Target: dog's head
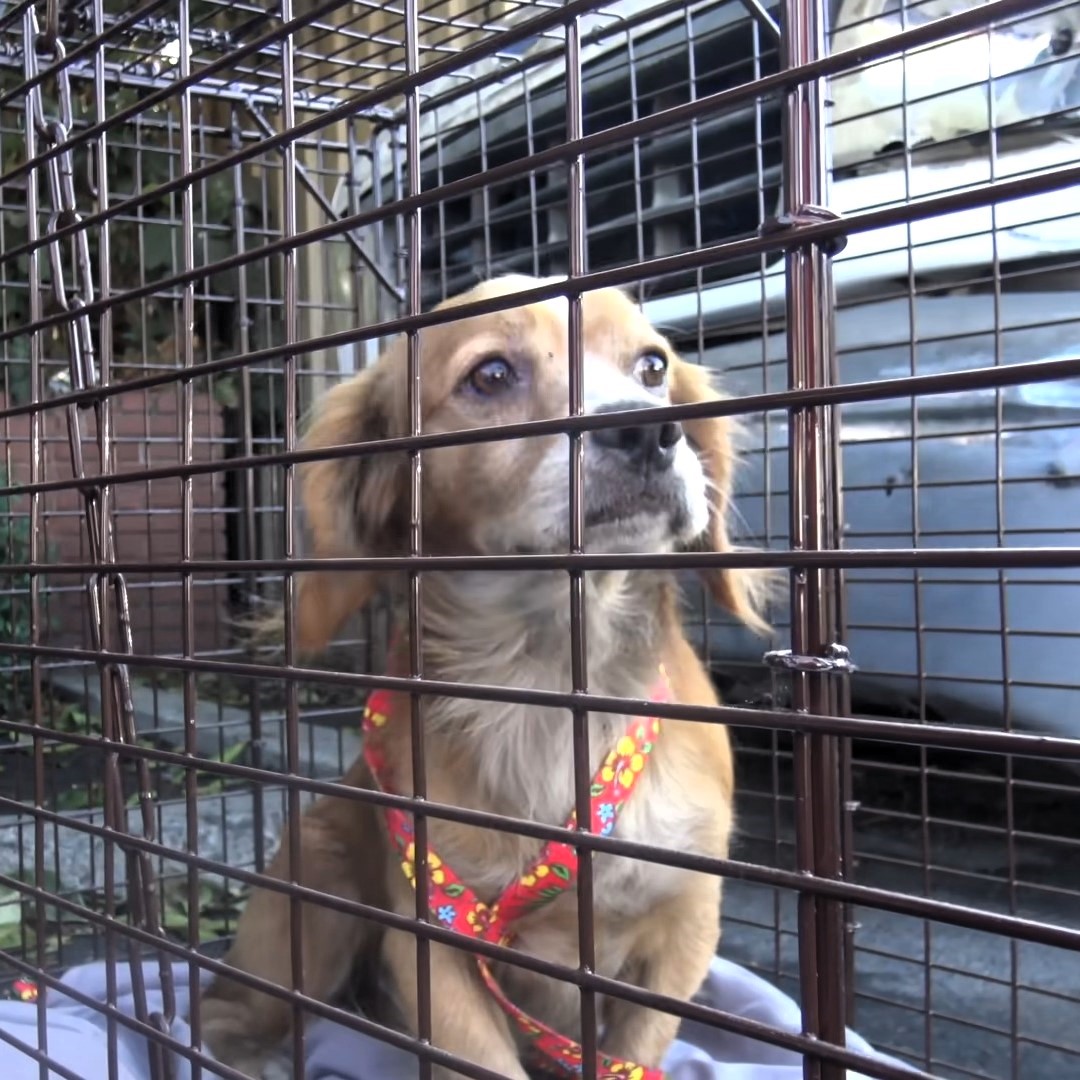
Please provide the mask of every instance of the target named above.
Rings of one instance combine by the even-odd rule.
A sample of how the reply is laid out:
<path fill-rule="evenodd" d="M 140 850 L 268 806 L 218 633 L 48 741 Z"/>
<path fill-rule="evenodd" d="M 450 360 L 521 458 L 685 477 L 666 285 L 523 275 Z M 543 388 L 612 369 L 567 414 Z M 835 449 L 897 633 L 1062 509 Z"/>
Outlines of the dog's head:
<path fill-rule="evenodd" d="M 583 437 L 582 532 L 587 550 L 659 552 L 698 545 L 721 551 L 730 549 L 726 521 L 731 489 L 733 458 L 728 420 L 711 418 L 678 423 L 665 420 L 594 430 Z M 488 315 L 470 317 L 421 330 L 419 340 L 421 430 L 426 433 L 449 432 L 567 416 L 570 402 L 568 302 L 559 298 Z M 554 553 L 567 550 L 571 534 L 570 439 L 559 434 L 429 449 L 421 452 L 423 544 L 426 554 Z M 682 361 L 626 295 L 610 288 L 582 296 L 583 411 L 594 414 L 719 399 L 704 368 Z M 308 530 L 315 556 L 400 555 L 408 551 L 410 474 L 406 456 L 398 452 L 311 461 L 299 469 Z M 330 390 L 316 406 L 304 443 L 307 448 L 329 448 L 409 433 L 408 348 L 401 338 L 370 369 Z M 302 574 L 299 585 L 298 643 L 302 649 L 319 649 L 376 588 L 374 574 L 355 572 Z M 738 571 L 714 570 L 704 575 L 715 598 L 748 625 L 761 625 L 751 577 Z M 539 283 L 534 279 L 512 276 L 486 282 L 443 306 L 511 294 Z"/>

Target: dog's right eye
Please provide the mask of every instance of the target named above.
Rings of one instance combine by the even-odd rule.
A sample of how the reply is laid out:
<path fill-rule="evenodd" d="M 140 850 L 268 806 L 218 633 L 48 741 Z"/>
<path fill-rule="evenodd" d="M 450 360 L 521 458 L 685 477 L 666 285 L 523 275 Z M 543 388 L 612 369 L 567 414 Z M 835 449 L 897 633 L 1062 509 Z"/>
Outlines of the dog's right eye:
<path fill-rule="evenodd" d="M 489 357 L 478 364 L 470 371 L 465 380 L 465 386 L 475 392 L 484 396 L 492 396 L 509 389 L 517 383 L 517 373 L 510 363 L 503 357 Z"/>

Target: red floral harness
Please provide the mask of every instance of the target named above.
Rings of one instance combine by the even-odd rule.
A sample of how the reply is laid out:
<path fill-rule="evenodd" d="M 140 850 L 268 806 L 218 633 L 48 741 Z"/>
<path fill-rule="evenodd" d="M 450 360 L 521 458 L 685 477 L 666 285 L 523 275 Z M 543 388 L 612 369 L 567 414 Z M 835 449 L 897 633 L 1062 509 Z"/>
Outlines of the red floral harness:
<path fill-rule="evenodd" d="M 429 909 L 438 923 L 459 933 L 507 946 L 514 939 L 513 926 L 519 919 L 575 887 L 579 858 L 573 845 L 555 840 L 546 843 L 536 861 L 491 904 L 485 904 L 431 849 L 428 853 Z M 634 718 L 593 777 L 590 792 L 590 821 L 586 831 L 604 836 L 612 833 L 621 808 L 643 769 L 661 729 L 658 718 Z M 507 998 L 495 979 L 485 956 L 475 955 L 480 975 L 495 999 L 523 1035 L 529 1039 L 536 1054 L 563 1075 L 574 1077 L 582 1074 L 582 1049 L 580 1044 L 532 1018 Z M 377 733 L 390 721 L 395 695 L 381 690 L 371 693 L 363 716 L 364 756 L 377 785 L 386 792 L 387 769 Z M 415 851 L 412 815 L 399 809 L 386 807 L 385 813 L 389 834 L 399 853 L 405 875 L 415 888 Z M 597 1080 L 663 1080 L 663 1072 L 599 1054 Z M 669 697 L 666 674 L 661 667 L 661 678 L 652 699 L 661 702 Z M 576 810 L 570 814 L 566 828 L 578 829 Z"/>

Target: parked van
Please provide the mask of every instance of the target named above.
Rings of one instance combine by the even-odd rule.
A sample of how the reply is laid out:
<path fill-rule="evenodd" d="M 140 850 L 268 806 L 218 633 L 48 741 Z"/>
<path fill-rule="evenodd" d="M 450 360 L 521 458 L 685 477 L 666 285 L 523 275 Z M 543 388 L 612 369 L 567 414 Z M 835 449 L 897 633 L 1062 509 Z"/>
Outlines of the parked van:
<path fill-rule="evenodd" d="M 902 225 L 854 232 L 834 261 L 839 378 L 852 383 L 1080 355 L 1080 217 L 1073 192 L 1060 190 Z M 1075 164 L 1080 155 L 1079 3 L 1068 3 L 838 78 L 830 84 L 832 169 L 828 205 L 844 216 Z M 847 406 L 841 410 L 845 545 L 854 548 L 1061 546 L 1080 543 L 1080 379 Z M 1080 736 L 1080 570 L 972 570 L 851 570 L 846 577 L 847 642 L 859 671 L 852 686 L 857 709 Z M 758 99 L 585 157 L 588 267 L 594 271 L 753 235 L 781 205 L 780 97 Z M 628 0 L 582 20 L 584 131 L 588 135 L 736 86 L 778 69 L 775 6 L 756 16 L 738 0 L 711 0 L 689 5 Z M 422 107 L 421 188 L 428 189 L 516 161 L 566 140 L 566 62 L 559 39 L 539 39 L 439 85 Z M 737 396 L 787 387 L 783 259 L 744 258 L 654 280 L 640 296 L 647 314 L 691 356 L 717 369 L 727 390 Z M 567 273 L 566 167 L 559 163 L 448 200 L 422 214 L 424 300 L 429 305 L 493 272 Z M 742 542 L 787 547 L 787 415 L 748 417 L 740 510 Z M 970 6 L 973 0 L 844 0 L 833 5 L 832 49 L 843 50 Z M 704 642 L 717 673 L 751 698 L 772 680 L 760 659 L 766 646 L 711 611 Z M 353 180 L 361 209 L 391 200 L 404 189 L 402 130 L 389 123 L 357 163 Z M 384 267 L 401 270 L 404 240 L 389 228 L 373 227 L 366 239 Z M 788 644 L 781 604 L 776 647 Z"/>

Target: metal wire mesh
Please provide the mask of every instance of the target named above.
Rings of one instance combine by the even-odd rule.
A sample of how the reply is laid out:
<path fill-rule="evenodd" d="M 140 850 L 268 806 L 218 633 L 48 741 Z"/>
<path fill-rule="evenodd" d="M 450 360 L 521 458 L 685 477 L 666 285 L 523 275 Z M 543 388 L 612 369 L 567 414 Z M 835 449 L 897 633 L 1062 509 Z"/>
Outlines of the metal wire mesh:
<path fill-rule="evenodd" d="M 215 971 L 247 891 L 313 794 L 330 792 L 359 747 L 360 709 L 372 686 L 420 689 L 424 571 L 525 569 L 528 558 L 427 557 L 422 534 L 384 569 L 408 574 L 412 680 L 385 680 L 388 612 L 367 613 L 317 662 L 248 643 L 241 625 L 291 593 L 305 556 L 293 482 L 301 415 L 332 383 L 371 364 L 390 335 L 432 324 L 431 304 L 503 271 L 570 277 L 534 290 L 536 298 L 620 284 L 689 357 L 719 371 L 745 429 L 738 511 L 746 554 L 655 557 L 572 553 L 547 560 L 570 574 L 576 693 L 547 698 L 574 710 L 576 750 L 589 749 L 585 710 L 636 708 L 586 694 L 581 576 L 602 566 L 774 565 L 790 575 L 790 594 L 774 603 L 775 640 L 763 646 L 689 588 L 688 620 L 729 707 L 659 713 L 730 723 L 739 745 L 737 849 L 725 863 L 724 951 L 800 999 L 807 1038 L 773 1033 L 691 1006 L 682 1015 L 805 1051 L 808 1077 L 842 1076 L 845 1025 L 933 1076 L 1040 1080 L 1071 1075 L 1080 1063 L 1076 844 L 1080 729 L 1072 649 L 1080 624 L 1076 271 L 1080 232 L 1069 189 L 1076 181 L 1077 3 L 744 3 L 323 2 L 306 5 L 158 0 L 143 3 L 0 4 L 0 468 L 0 967 L 49 987 L 72 964 L 102 957 L 113 971 L 160 962 L 165 997 L 128 1018 L 106 1005 L 114 1071 L 117 1029 L 130 1027 L 198 1063 L 199 1010 L 188 1041 L 169 1034 L 173 964 Z M 421 430 L 417 409 L 409 436 L 381 448 L 410 456 L 413 520 L 418 520 L 420 450 L 460 439 Z M 585 1049 L 595 1048 L 595 997 L 617 989 L 590 974 L 585 939 L 581 970 L 563 973 L 581 988 Z M 294 1009 L 395 1038 L 347 1008 L 314 1003 L 295 990 Z M 571 395 L 570 418 L 532 429 L 568 431 L 573 447 L 597 424 Z M 833 643 L 847 646 L 858 671 L 833 675 Z M 583 852 L 618 850 L 618 838 L 578 837 Z M 426 1074 L 432 1047 L 414 1044 Z M 571 335 L 571 371 L 584 361 Z M 862 1062 L 866 1076 L 899 1075 Z"/>

